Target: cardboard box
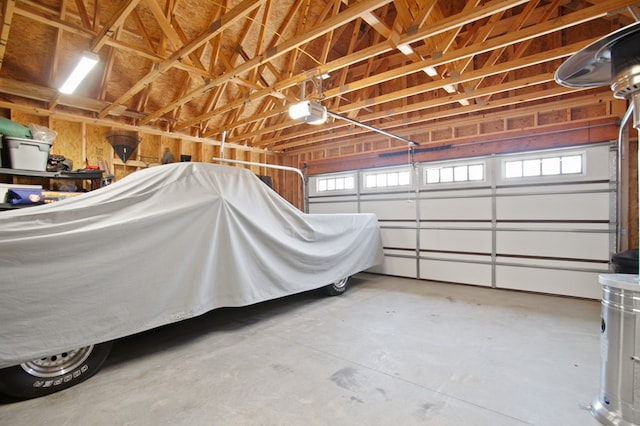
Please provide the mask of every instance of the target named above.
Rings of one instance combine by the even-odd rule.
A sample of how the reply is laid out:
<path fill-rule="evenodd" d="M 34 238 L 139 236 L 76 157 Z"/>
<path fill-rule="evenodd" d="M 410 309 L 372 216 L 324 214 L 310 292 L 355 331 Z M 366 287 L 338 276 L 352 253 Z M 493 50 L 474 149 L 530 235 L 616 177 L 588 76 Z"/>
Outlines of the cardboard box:
<path fill-rule="evenodd" d="M 0 203 L 6 203 L 6 199 L 7 191 L 12 188 L 21 188 L 38 189 L 42 190 L 42 186 L 40 185 L 13 184 L 7 183 L 0 183 Z"/>

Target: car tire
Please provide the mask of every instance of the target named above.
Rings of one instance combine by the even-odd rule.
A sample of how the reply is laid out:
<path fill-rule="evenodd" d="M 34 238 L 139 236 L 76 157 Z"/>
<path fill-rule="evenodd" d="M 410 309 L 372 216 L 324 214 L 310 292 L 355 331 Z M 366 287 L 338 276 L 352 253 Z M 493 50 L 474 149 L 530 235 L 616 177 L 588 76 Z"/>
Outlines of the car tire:
<path fill-rule="evenodd" d="M 86 380 L 98 372 L 111 350 L 112 342 L 87 346 L 25 362 L 16 366 L 0 369 L 0 392 L 13 398 L 24 399 L 34 398 L 50 394 L 73 386 Z"/>
<path fill-rule="evenodd" d="M 324 292 L 331 296 L 337 296 L 342 294 L 346 292 L 350 285 L 351 279 L 350 275 L 342 279 L 324 287 Z"/>

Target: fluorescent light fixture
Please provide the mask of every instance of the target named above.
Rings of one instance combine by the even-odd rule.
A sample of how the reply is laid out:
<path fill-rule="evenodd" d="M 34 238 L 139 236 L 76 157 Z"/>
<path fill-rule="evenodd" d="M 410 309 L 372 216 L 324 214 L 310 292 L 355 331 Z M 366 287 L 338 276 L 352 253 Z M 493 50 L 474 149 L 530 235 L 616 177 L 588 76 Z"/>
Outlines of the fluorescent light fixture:
<path fill-rule="evenodd" d="M 447 84 L 443 86 L 443 89 L 450 94 L 456 93 L 456 91 L 452 84 Z"/>
<path fill-rule="evenodd" d="M 432 77 L 434 77 L 438 75 L 438 74 L 437 70 L 433 67 L 432 66 L 428 66 L 424 68 L 423 67 L 424 72 L 428 75 Z"/>
<path fill-rule="evenodd" d="M 401 52 L 406 55 L 410 55 L 414 53 L 414 52 L 411 46 L 407 44 L 399 44 L 401 45 L 397 45 L 397 49 Z"/>
<path fill-rule="evenodd" d="M 289 109 L 289 114 L 292 119 L 315 125 L 325 123 L 327 118 L 327 111 L 324 106 L 317 102 L 308 101 L 304 101 L 299 103 L 291 105 Z"/>
<path fill-rule="evenodd" d="M 64 84 L 60 87 L 59 92 L 66 94 L 72 94 L 79 85 L 97 63 L 99 60 L 99 56 L 92 52 L 85 51 L 82 55 L 81 59 L 67 79 Z"/>

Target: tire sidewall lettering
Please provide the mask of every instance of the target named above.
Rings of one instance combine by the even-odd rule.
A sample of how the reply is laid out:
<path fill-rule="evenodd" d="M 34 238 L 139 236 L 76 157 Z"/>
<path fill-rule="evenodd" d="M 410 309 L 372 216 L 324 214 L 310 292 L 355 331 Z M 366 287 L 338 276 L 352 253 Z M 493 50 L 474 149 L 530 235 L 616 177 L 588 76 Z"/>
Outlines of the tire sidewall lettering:
<path fill-rule="evenodd" d="M 70 381 L 78 379 L 82 374 L 86 372 L 89 368 L 87 364 L 83 364 L 83 365 L 76 369 L 72 372 L 56 378 L 48 380 L 38 380 L 33 383 L 32 387 L 39 388 L 53 387 L 70 382 Z"/>

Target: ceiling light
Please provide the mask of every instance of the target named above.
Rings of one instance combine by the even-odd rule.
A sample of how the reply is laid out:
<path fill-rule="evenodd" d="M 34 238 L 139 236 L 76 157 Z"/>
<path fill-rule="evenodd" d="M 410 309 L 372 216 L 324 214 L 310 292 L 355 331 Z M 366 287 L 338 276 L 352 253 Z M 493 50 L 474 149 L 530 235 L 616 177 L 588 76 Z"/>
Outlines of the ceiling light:
<path fill-rule="evenodd" d="M 422 69 L 428 75 L 432 77 L 434 77 L 438 75 L 438 74 L 437 70 L 433 67 L 432 66 L 428 66 Z"/>
<path fill-rule="evenodd" d="M 327 112 L 326 107 L 317 102 L 308 101 L 304 101 L 299 103 L 291 105 L 289 109 L 289 113 L 290 117 L 296 120 L 315 125 L 325 123 L 327 118 Z"/>
<path fill-rule="evenodd" d="M 443 89 L 449 93 L 450 94 L 456 93 L 456 91 L 452 84 L 447 84 L 443 86 Z"/>
<path fill-rule="evenodd" d="M 99 56 L 92 52 L 84 51 L 80 60 L 73 71 L 59 90 L 61 93 L 72 94 L 79 85 L 97 63 L 99 60 Z"/>
<path fill-rule="evenodd" d="M 401 45 L 397 45 L 397 49 L 401 52 L 406 55 L 412 55 L 414 52 L 411 46 L 407 44 L 399 44 Z"/>

